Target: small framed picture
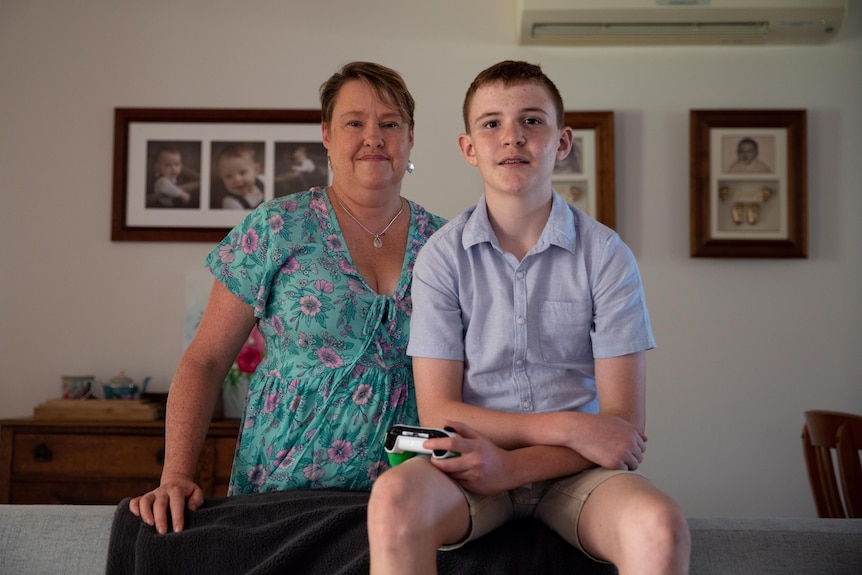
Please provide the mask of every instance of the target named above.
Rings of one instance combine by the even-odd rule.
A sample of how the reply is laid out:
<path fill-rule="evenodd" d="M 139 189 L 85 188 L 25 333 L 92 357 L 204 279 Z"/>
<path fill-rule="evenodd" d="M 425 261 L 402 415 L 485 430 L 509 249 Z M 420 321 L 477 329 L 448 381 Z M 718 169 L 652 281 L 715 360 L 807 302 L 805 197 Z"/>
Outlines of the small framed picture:
<path fill-rule="evenodd" d="M 748 257 L 807 258 L 806 151 L 806 110 L 691 110 L 690 115 L 690 237 L 692 257 Z"/>
<path fill-rule="evenodd" d="M 215 109 L 162 109 L 118 108 L 115 112 L 114 161 L 111 241 L 219 241 L 256 206 L 267 200 L 328 183 L 329 176 L 325 150 L 321 142 L 320 110 Z"/>
<path fill-rule="evenodd" d="M 615 227 L 614 154 L 614 130 L 613 111 L 566 111 L 564 123 L 573 129 L 573 147 L 569 155 L 555 165 L 552 181 L 555 190 L 568 202 L 611 228 Z"/>

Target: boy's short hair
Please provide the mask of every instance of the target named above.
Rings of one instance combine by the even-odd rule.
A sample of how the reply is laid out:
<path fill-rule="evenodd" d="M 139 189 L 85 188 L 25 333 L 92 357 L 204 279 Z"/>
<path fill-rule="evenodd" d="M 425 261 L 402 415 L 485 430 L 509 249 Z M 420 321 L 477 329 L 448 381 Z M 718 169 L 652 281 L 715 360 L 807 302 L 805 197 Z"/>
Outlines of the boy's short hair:
<path fill-rule="evenodd" d="M 470 106 L 475 93 L 484 86 L 499 82 L 508 87 L 518 85 L 534 83 L 544 87 L 547 91 L 556 109 L 557 121 L 557 127 L 561 129 L 564 125 L 564 106 L 562 98 L 555 84 L 545 75 L 540 66 L 523 61 L 506 60 L 498 63 L 480 72 L 471 84 L 465 96 L 463 107 L 463 116 L 466 133 L 470 134 L 469 116 Z"/>
<path fill-rule="evenodd" d="M 372 89 L 380 101 L 395 108 L 408 123 L 410 127 L 414 128 L 414 116 L 415 102 L 400 74 L 394 70 L 379 64 L 368 62 L 352 62 L 345 65 L 320 86 L 320 97 L 323 123 L 330 125 L 335 102 L 342 87 L 351 80 L 356 80 L 361 82 Z"/>

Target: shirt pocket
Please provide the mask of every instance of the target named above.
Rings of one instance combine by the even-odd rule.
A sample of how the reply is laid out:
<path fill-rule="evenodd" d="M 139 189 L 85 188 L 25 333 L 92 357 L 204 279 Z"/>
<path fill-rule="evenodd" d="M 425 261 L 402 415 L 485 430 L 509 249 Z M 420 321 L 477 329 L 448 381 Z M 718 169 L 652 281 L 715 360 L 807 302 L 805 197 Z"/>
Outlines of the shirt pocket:
<path fill-rule="evenodd" d="M 540 351 L 543 361 L 550 363 L 566 363 L 580 361 L 592 356 L 590 335 L 593 328 L 592 300 L 579 300 L 577 301 L 561 302 L 547 301 L 542 303 L 540 310 L 539 326 L 538 330 Z"/>

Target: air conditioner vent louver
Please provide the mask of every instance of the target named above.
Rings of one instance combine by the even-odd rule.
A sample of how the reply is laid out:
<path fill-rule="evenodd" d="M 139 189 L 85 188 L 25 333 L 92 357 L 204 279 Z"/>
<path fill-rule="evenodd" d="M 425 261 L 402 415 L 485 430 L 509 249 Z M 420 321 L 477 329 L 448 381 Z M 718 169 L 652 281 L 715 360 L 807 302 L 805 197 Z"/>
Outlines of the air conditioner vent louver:
<path fill-rule="evenodd" d="M 835 37 L 843 21 L 848 0 L 687 0 L 679 2 L 658 0 L 519 0 L 520 18 L 519 38 L 522 44 L 551 45 L 651 45 L 740 44 L 804 44 L 823 43 Z"/>
<path fill-rule="evenodd" d="M 536 38 L 546 37 L 589 36 L 601 37 L 626 36 L 633 35 L 673 37 L 715 35 L 739 35 L 753 37 L 761 37 L 769 32 L 770 27 L 768 22 L 714 23 L 692 22 L 666 22 L 645 24 L 635 23 L 572 23 L 550 24 L 534 24 L 532 36 Z"/>

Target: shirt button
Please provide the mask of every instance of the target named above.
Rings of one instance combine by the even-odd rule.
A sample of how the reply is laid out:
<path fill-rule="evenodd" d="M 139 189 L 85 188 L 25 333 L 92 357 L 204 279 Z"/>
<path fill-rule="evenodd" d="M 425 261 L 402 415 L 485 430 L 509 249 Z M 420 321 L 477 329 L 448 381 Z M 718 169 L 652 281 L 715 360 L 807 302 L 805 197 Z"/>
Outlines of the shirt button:
<path fill-rule="evenodd" d="M 519 279 L 519 280 L 524 278 L 524 272 L 519 272 L 516 274 L 516 278 Z"/>
<path fill-rule="evenodd" d="M 524 361 L 522 360 L 517 360 L 516 363 L 517 366 L 522 366 L 524 363 Z"/>
<path fill-rule="evenodd" d="M 529 401 L 524 401 L 522 405 L 523 405 L 524 408 L 530 408 L 531 404 L 531 402 Z"/>
<path fill-rule="evenodd" d="M 525 323 L 525 319 L 522 317 L 518 317 L 517 319 L 517 323 L 520 325 L 522 325 Z"/>

